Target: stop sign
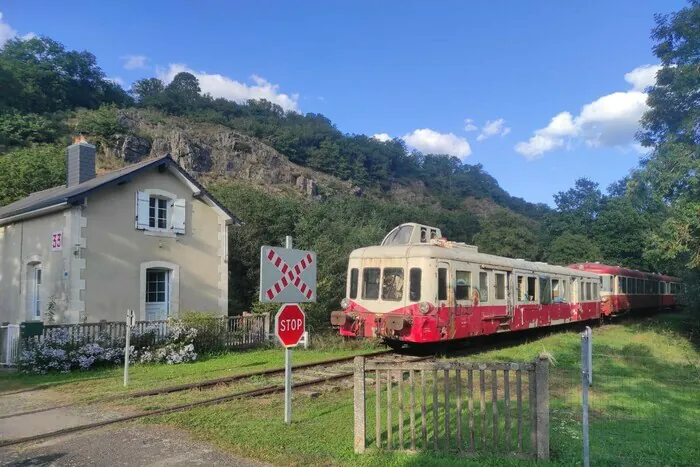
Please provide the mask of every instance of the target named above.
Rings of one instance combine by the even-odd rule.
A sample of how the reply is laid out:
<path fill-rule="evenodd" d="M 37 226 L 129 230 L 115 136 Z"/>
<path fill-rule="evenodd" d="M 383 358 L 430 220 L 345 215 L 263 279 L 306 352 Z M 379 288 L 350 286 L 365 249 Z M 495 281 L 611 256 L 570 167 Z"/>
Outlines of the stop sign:
<path fill-rule="evenodd" d="M 305 314 L 298 304 L 284 304 L 275 316 L 275 333 L 280 342 L 286 347 L 292 347 L 297 345 L 301 339 L 305 331 Z"/>

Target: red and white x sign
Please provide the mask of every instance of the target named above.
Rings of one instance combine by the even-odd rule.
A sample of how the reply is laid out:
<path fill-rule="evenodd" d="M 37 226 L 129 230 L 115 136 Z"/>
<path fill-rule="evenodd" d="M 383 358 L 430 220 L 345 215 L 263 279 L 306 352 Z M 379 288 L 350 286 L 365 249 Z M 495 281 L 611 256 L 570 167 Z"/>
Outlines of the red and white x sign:
<path fill-rule="evenodd" d="M 315 255 L 311 252 L 290 249 L 263 247 L 261 262 L 261 301 L 268 302 L 274 302 L 295 303 L 315 301 Z"/>

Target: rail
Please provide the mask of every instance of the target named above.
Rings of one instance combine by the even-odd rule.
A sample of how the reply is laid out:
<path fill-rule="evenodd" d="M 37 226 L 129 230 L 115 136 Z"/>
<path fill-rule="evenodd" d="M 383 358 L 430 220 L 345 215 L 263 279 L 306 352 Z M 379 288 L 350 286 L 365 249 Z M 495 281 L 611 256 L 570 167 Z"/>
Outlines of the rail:
<path fill-rule="evenodd" d="M 354 448 L 356 453 L 365 453 L 367 446 L 367 401 L 374 398 L 374 443 L 377 449 L 417 451 L 419 437 L 421 450 L 442 451 L 446 454 L 472 455 L 483 454 L 503 454 L 515 457 L 549 459 L 549 426 L 548 359 L 543 354 L 532 363 L 411 362 L 387 363 L 368 361 L 363 357 L 355 357 L 354 382 Z M 366 393 L 368 377 L 373 380 L 374 395 Z M 511 402 L 511 387 L 515 390 L 515 408 Z M 487 403 L 487 387 L 490 387 L 490 404 Z M 409 434 L 409 449 L 405 437 L 407 430 Z M 523 438 L 528 430 L 530 434 L 529 440 Z M 466 401 L 467 413 L 463 410 Z"/>

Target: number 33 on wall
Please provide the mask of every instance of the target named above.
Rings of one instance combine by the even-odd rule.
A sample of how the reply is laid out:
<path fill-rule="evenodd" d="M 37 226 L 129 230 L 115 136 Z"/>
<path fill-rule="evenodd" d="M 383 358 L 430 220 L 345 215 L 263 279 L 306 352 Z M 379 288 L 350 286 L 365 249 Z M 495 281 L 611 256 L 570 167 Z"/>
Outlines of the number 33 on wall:
<path fill-rule="evenodd" d="M 58 232 L 53 232 L 51 236 L 51 250 L 54 251 L 61 251 L 62 249 L 62 231 L 56 231 Z"/>

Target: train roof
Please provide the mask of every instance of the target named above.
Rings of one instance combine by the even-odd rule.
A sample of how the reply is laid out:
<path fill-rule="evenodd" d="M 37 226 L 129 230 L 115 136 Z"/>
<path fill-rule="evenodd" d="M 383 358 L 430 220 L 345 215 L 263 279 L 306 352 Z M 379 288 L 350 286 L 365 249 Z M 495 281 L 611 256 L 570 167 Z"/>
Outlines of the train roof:
<path fill-rule="evenodd" d="M 582 269 L 551 265 L 541 262 L 535 262 L 480 253 L 476 246 L 444 241 L 438 244 L 416 244 L 373 246 L 357 249 L 350 254 L 350 259 L 370 259 L 420 257 L 471 262 L 498 269 L 530 271 L 541 274 L 552 274 L 568 276 L 573 275 L 598 279 L 598 274 Z"/>
<path fill-rule="evenodd" d="M 599 274 L 617 275 L 622 276 L 631 277 L 649 280 L 654 280 L 678 282 L 682 280 L 677 277 L 654 273 L 640 271 L 638 270 L 597 263 L 578 263 L 567 266 L 571 269 L 590 271 Z"/>

